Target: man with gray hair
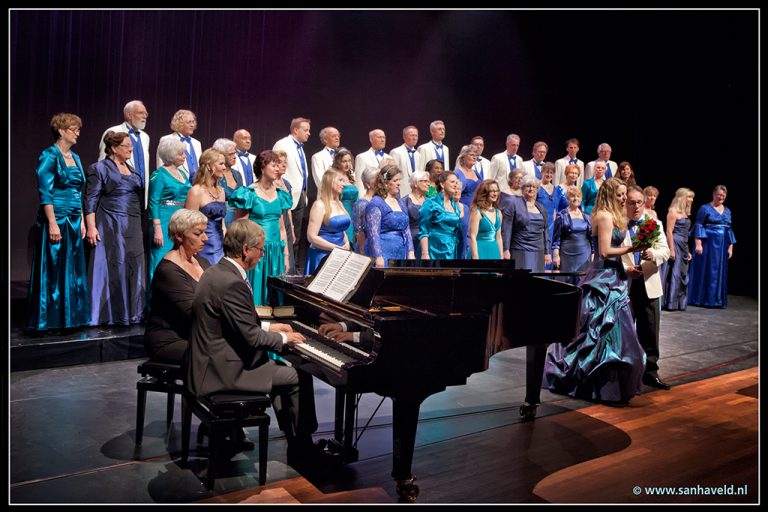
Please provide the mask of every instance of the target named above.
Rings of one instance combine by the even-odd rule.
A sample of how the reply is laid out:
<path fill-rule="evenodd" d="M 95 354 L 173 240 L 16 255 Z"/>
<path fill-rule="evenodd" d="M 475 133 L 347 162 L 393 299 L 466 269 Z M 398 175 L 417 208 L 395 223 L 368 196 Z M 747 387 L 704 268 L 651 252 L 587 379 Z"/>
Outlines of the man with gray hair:
<path fill-rule="evenodd" d="M 237 158 L 232 169 L 242 177 L 242 183 L 246 186 L 250 186 L 254 181 L 253 163 L 257 157 L 249 152 L 252 144 L 251 134 L 246 129 L 239 129 L 234 132 L 233 138 L 237 153 Z"/>
<path fill-rule="evenodd" d="M 510 172 L 522 167 L 523 160 L 518 154 L 521 139 L 517 134 L 511 133 L 506 137 L 506 151 L 493 155 L 490 165 L 490 171 L 486 178 L 493 179 L 499 184 L 500 191 L 506 193 L 512 192 L 509 187 L 508 180 Z"/>
<path fill-rule="evenodd" d="M 532 157 L 529 161 L 524 161 L 522 168 L 525 174 L 530 176 L 534 176 L 536 179 L 541 180 L 541 170 L 546 158 L 548 151 L 548 145 L 542 141 L 536 141 L 532 148 Z"/>
<path fill-rule="evenodd" d="M 224 238 L 224 258 L 204 272 L 198 283 L 193 301 L 188 353 L 185 361 L 186 385 L 191 394 L 199 397 L 219 393 L 254 392 L 269 394 L 281 429 L 285 432 L 288 445 L 288 464 L 317 462 L 322 454 L 313 444 L 312 434 L 317 428 L 311 375 L 276 362 L 268 356 L 268 351 L 281 352 L 286 344 L 293 345 L 304 343 L 303 335 L 294 331 L 289 324 L 261 322 L 253 307 L 252 292 L 245 272 L 253 269 L 264 254 L 265 233 L 259 225 L 247 218 L 233 221 Z"/>
<path fill-rule="evenodd" d="M 386 141 L 386 136 L 384 131 L 380 129 L 374 129 L 369 132 L 369 139 L 371 146 L 368 151 L 358 154 L 355 158 L 355 164 L 354 166 L 356 178 L 356 185 L 359 191 L 360 196 L 364 195 L 366 191 L 363 184 L 362 177 L 362 171 L 368 167 L 378 168 L 384 159 L 391 159 L 390 155 L 384 152 Z"/>
<path fill-rule="evenodd" d="M 584 170 L 584 180 L 594 177 L 594 166 L 595 162 L 600 160 L 604 161 L 606 165 L 605 174 L 606 179 L 611 178 L 618 168 L 618 164 L 614 161 L 610 160 L 612 149 L 608 143 L 602 143 L 597 147 L 598 158 L 594 161 L 588 162 Z"/>
<path fill-rule="evenodd" d="M 410 178 L 416 171 L 423 171 L 425 164 L 422 156 L 415 147 L 418 142 L 418 130 L 415 126 L 411 125 L 404 128 L 402 134 L 404 143 L 390 151 L 391 156 L 398 168 L 402 171 L 403 175 L 400 186 L 400 196 L 404 197 L 411 192 Z"/>
<path fill-rule="evenodd" d="M 312 155 L 311 164 L 314 181 L 318 191 L 320 190 L 320 186 L 323 174 L 332 165 L 335 152 L 340 147 L 340 134 L 339 130 L 332 126 L 328 126 L 320 130 L 319 135 L 320 140 L 324 147 L 318 152 Z"/>
<path fill-rule="evenodd" d="M 418 150 L 422 157 L 425 166 L 427 162 L 433 159 L 437 159 L 441 161 L 446 171 L 451 171 L 450 167 L 449 148 L 443 142 L 446 132 L 445 125 L 442 120 L 434 120 L 429 126 L 431 137 L 431 141 L 420 146 Z M 420 170 L 424 170 L 423 166 Z"/>
<path fill-rule="evenodd" d="M 141 100 L 132 100 L 126 104 L 123 110 L 124 118 L 124 123 L 106 129 L 100 138 L 98 161 L 103 160 L 106 156 L 106 149 L 103 140 L 108 131 L 129 133 L 133 147 L 133 157 L 127 161 L 140 175 L 144 176 L 144 207 L 147 208 L 149 178 L 151 173 L 149 155 L 150 136 L 144 131 L 149 113 Z"/>

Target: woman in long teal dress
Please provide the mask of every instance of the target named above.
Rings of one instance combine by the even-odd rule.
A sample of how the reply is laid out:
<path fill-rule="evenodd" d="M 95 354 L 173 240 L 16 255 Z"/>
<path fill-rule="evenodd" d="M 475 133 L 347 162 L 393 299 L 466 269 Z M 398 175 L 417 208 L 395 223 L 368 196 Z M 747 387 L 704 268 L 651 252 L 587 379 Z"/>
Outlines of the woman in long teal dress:
<path fill-rule="evenodd" d="M 352 154 L 348 149 L 341 147 L 335 153 L 331 168 L 341 173 L 345 176 L 344 183 L 344 188 L 341 195 L 340 200 L 350 218 L 352 218 L 355 203 L 357 202 L 359 195 L 359 191 L 356 185 L 356 178 L 353 166 L 353 158 Z M 355 227 L 351 222 L 349 226 L 346 230 L 347 238 L 350 243 L 355 239 Z"/>
<path fill-rule="evenodd" d="M 149 260 L 149 290 L 155 269 L 168 251 L 172 249 L 173 242 L 168 235 L 168 224 L 173 213 L 184 207 L 187 195 L 191 187 L 187 173 L 181 167 L 186 162 L 185 149 L 185 144 L 176 138 L 166 138 L 161 141 L 157 149 L 158 156 L 163 162 L 163 166 L 155 170 L 150 177 L 149 184 L 148 218 L 152 227 Z"/>
<path fill-rule="evenodd" d="M 307 254 L 307 258 L 304 275 L 311 275 L 315 273 L 323 258 L 336 248 L 350 250 L 350 244 L 346 234 L 351 222 L 350 216 L 346 211 L 339 198 L 343 192 L 345 179 L 343 174 L 330 167 L 322 176 L 319 197 L 313 204 L 310 211 L 307 232 L 307 237 L 310 244 Z"/>
<path fill-rule="evenodd" d="M 224 256 L 223 247 L 223 240 L 225 232 L 224 220 L 226 215 L 227 202 L 225 200 L 225 193 L 220 183 L 226 168 L 224 154 L 210 147 L 201 154 L 198 169 L 194 176 L 194 184 L 188 193 L 185 208 L 202 212 L 209 219 L 206 228 L 206 234 L 208 238 L 203 249 L 199 254 L 214 265 Z"/>
<path fill-rule="evenodd" d="M 82 123 L 79 117 L 73 114 L 59 113 L 51 119 L 51 129 L 56 142 L 41 153 L 37 168 L 38 188 L 40 203 L 35 229 L 35 245 L 29 289 L 29 311 L 28 328 L 36 330 L 72 328 L 88 325 L 90 321 L 89 296 L 83 240 L 86 232 L 82 216 L 82 193 L 85 180 L 85 175 L 80 159 L 70 148 L 77 142 Z"/>
<path fill-rule="evenodd" d="M 434 197 L 425 200 L 419 214 L 419 238 L 421 246 L 422 259 L 457 259 L 462 236 L 461 231 L 461 205 L 454 198 L 461 191 L 461 186 L 458 177 L 453 173 L 445 172 L 439 175 L 437 182 L 438 191 Z"/>
<path fill-rule="evenodd" d="M 732 228 L 732 220 L 731 211 L 723 204 L 727 196 L 726 186 L 718 185 L 713 191 L 712 202 L 701 206 L 698 211 L 692 233 L 695 239 L 695 249 L 689 272 L 688 304 L 698 306 L 725 308 L 727 304 L 728 263 L 733 253 L 733 245 L 736 241 Z"/>
<path fill-rule="evenodd" d="M 477 188 L 472 202 L 469 220 L 469 244 L 472 259 L 502 259 L 501 215 L 499 209 L 500 189 L 496 180 L 484 180 Z"/>
<path fill-rule="evenodd" d="M 547 351 L 543 383 L 545 387 L 555 392 L 582 399 L 612 402 L 627 402 L 641 390 L 646 358 L 645 352 L 638 340 L 629 304 L 628 279 L 621 260 L 622 255 L 643 250 L 648 247 L 633 248 L 624 244 L 627 222 L 625 211 L 626 187 L 619 179 L 608 179 L 601 187 L 591 217 L 597 246 L 592 266 L 580 283 L 583 292 L 579 334 L 572 343 L 565 345 L 557 343 L 550 345 Z"/>
<path fill-rule="evenodd" d="M 255 268 L 247 272 L 247 277 L 253 290 L 254 305 L 277 305 L 280 301 L 279 296 L 272 299 L 267 286 L 267 278 L 284 274 L 289 256 L 286 247 L 286 232 L 282 218 L 282 207 L 287 198 L 283 197 L 286 191 L 277 189 L 275 184 L 278 174 L 279 157 L 270 149 L 259 153 L 254 163 L 254 174 L 257 180 L 253 185 L 236 189 L 230 199 L 230 203 L 238 209 L 237 219 L 247 218 L 259 224 L 265 232 L 265 242 L 262 256 Z"/>

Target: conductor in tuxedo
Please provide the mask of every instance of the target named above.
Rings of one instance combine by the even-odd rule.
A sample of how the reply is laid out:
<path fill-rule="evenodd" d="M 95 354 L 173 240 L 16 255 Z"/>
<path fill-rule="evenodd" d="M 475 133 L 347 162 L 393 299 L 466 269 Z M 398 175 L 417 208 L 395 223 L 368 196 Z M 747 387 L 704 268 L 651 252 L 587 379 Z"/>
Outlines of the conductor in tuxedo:
<path fill-rule="evenodd" d="M 663 296 L 663 289 L 660 277 L 659 267 L 669 259 L 670 252 L 661 222 L 658 220 L 661 236 L 653 243 L 652 247 L 641 253 L 627 253 L 621 258 L 630 281 L 629 291 L 631 310 L 635 319 L 638 338 L 646 353 L 646 366 L 642 381 L 646 385 L 654 388 L 667 390 L 671 387 L 658 376 L 660 313 L 659 297 Z M 630 186 L 627 193 L 626 208 L 629 222 L 625 245 L 631 245 L 631 236 L 635 234 L 637 225 L 647 218 L 644 212 L 644 193 L 640 187 Z"/>
<path fill-rule="evenodd" d="M 315 462 L 322 453 L 313 445 L 312 434 L 317 428 L 311 375 L 278 363 L 268 357 L 267 350 L 280 353 L 285 344 L 293 345 L 303 343 L 304 337 L 286 324 L 261 322 L 253 307 L 252 294 L 245 272 L 254 268 L 263 254 L 265 234 L 259 224 L 247 219 L 233 221 L 224 238 L 224 257 L 219 263 L 208 268 L 199 280 L 192 306 L 192 320 L 186 364 L 186 387 L 197 397 L 219 392 L 243 391 L 269 393 L 279 424 L 288 441 L 288 464 Z"/>

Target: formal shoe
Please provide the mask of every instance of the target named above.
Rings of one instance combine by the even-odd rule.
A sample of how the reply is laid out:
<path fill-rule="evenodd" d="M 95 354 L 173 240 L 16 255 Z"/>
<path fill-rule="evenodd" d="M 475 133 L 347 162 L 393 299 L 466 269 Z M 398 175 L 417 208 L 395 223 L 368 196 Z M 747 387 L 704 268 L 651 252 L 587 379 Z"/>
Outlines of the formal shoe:
<path fill-rule="evenodd" d="M 521 420 L 521 422 L 530 422 L 535 420 L 538 404 L 531 404 L 525 403 L 520 406 L 519 412 Z"/>
<path fill-rule="evenodd" d="M 419 494 L 419 487 L 414 483 L 415 477 L 410 477 L 412 478 L 401 480 L 396 480 L 396 493 L 401 501 L 411 503 L 415 502 Z"/>
<path fill-rule="evenodd" d="M 308 469 L 325 467 L 334 463 L 340 458 L 325 450 L 325 440 L 315 444 L 306 444 L 289 446 L 287 452 L 287 460 L 288 464 L 296 469 Z"/>
<path fill-rule="evenodd" d="M 236 428 L 234 436 L 235 437 L 234 441 L 236 448 L 238 452 L 247 451 L 251 451 L 255 449 L 255 444 L 251 440 L 246 437 L 244 430 L 240 428 Z"/>
<path fill-rule="evenodd" d="M 658 389 L 667 390 L 671 389 L 671 386 L 662 380 L 657 376 L 649 375 L 645 374 L 642 379 L 643 384 L 650 387 Z"/>

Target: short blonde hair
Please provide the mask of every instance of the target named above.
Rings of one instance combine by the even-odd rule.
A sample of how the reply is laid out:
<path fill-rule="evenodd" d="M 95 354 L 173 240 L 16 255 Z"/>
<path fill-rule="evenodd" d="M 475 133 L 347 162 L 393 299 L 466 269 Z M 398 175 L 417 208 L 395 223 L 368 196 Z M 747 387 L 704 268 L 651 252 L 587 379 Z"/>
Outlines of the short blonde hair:
<path fill-rule="evenodd" d="M 181 109 L 174 114 L 170 123 L 170 127 L 174 132 L 178 132 L 182 124 L 184 116 L 190 115 L 196 118 L 195 114 L 192 111 Z"/>
<path fill-rule="evenodd" d="M 50 124 L 51 129 L 54 140 L 58 140 L 61 136 L 59 133 L 60 128 L 61 129 L 65 130 L 73 126 L 78 128 L 78 129 L 82 127 L 82 121 L 80 117 L 74 114 L 66 113 L 57 113 L 52 118 Z"/>
<path fill-rule="evenodd" d="M 168 224 L 168 236 L 173 242 L 175 247 L 178 245 L 176 236 L 182 236 L 187 231 L 195 226 L 202 224 L 207 225 L 208 220 L 207 216 L 198 210 L 193 210 L 182 208 L 173 213 Z"/>

